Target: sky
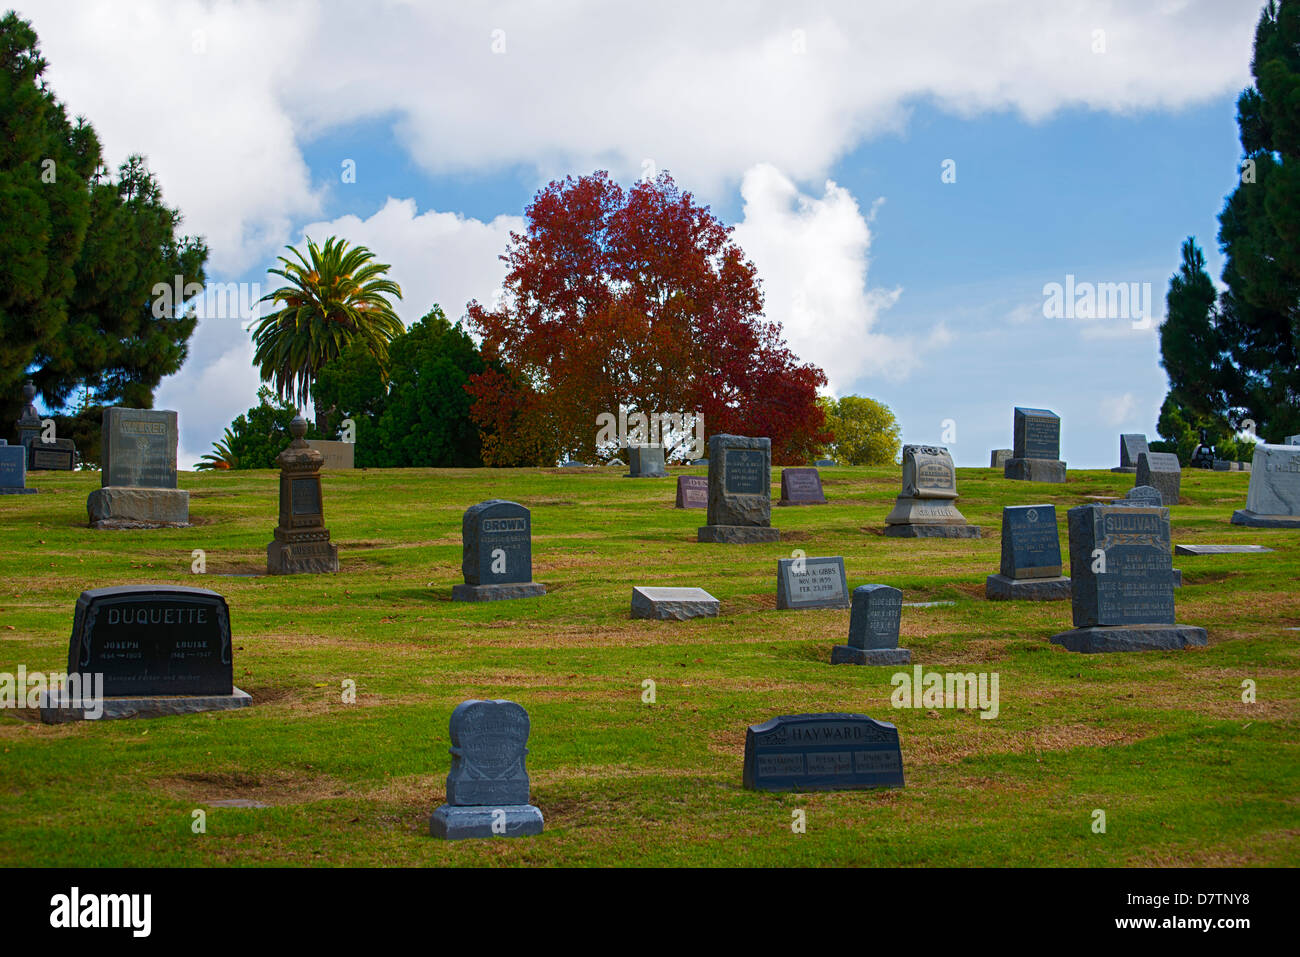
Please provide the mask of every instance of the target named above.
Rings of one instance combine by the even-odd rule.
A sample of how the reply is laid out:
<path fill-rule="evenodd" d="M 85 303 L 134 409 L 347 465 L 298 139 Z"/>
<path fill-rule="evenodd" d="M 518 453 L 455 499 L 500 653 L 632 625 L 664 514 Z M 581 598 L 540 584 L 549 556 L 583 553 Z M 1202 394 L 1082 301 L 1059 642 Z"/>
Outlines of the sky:
<path fill-rule="evenodd" d="M 552 179 L 605 169 L 626 186 L 664 169 L 729 226 L 763 281 L 766 317 L 781 322 L 794 353 L 826 370 L 832 395 L 869 395 L 894 410 L 905 442 L 946 444 L 958 466 L 988 466 L 990 449 L 1012 447 L 1012 407 L 1050 408 L 1061 416 L 1062 458 L 1078 469 L 1116 466 L 1120 432 L 1154 432 L 1168 380 L 1159 364 L 1158 326 L 1183 239 L 1194 235 L 1218 281 L 1217 215 L 1239 172 L 1235 100 L 1246 85 L 1259 0 L 1155 0 L 1138 4 L 1076 0 L 933 0 L 923 6 L 890 2 L 588 2 L 584 0 L 490 3 L 143 0 L 25 0 L 16 8 L 37 30 L 55 95 L 96 127 L 111 167 L 142 152 L 189 233 L 207 240 L 209 284 L 239 283 L 240 297 L 209 296 L 183 368 L 160 385 L 154 406 L 179 411 L 181 467 L 197 462 L 236 415 L 255 404 L 259 383 L 248 328 L 256 298 L 280 284 L 266 272 L 288 246 L 336 234 L 371 248 L 405 293 L 397 311 L 409 324 L 438 303 L 454 322 L 472 299 L 491 303 L 505 273 L 500 257 L 536 191 Z M 1132 301 L 1106 297 L 1093 317 L 1052 308 L 1053 284 L 1073 301 L 1100 283 L 1123 284 Z"/>

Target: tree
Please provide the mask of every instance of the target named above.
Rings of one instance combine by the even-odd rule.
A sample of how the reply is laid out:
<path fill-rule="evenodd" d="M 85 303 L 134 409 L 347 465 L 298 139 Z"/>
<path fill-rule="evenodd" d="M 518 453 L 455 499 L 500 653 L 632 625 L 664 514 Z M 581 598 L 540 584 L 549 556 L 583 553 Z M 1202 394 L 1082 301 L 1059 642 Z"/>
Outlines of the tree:
<path fill-rule="evenodd" d="M 297 407 L 278 398 L 272 390 L 263 385 L 258 392 L 259 404 L 238 416 L 226 430 L 222 439 L 215 443 L 213 452 L 205 454 L 198 468 L 209 469 L 272 469 L 277 467 L 276 458 L 292 441 L 288 425 L 298 413 Z M 322 438 L 310 423 L 305 437 L 311 439 Z"/>
<path fill-rule="evenodd" d="M 283 268 L 267 271 L 289 282 L 261 299 L 283 305 L 280 309 L 262 318 L 252 330 L 255 348 L 254 361 L 259 365 L 262 380 L 271 382 L 280 398 L 295 398 L 301 404 L 309 398 L 318 370 L 326 363 L 338 357 L 349 344 L 357 343 L 367 349 L 382 369 L 387 367 L 387 344 L 404 329 L 387 296 L 401 299 L 400 287 L 385 276 L 390 265 L 373 262 L 374 254 L 364 246 L 349 247 L 347 242 L 330 236 L 322 249 L 308 237 L 308 257 L 288 246 L 299 261 L 278 257 Z M 329 410 L 323 403 L 316 403 L 316 426 L 321 433 L 326 429 Z"/>
<path fill-rule="evenodd" d="M 188 342 L 198 322 L 194 311 L 185 312 L 175 300 L 174 289 L 204 284 L 208 249 L 201 239 L 178 235 L 182 216 L 164 204 L 160 187 L 141 156 L 132 156 L 120 167 L 117 181 L 97 182 L 92 188 L 92 221 L 76 269 L 76 282 L 64 331 L 38 349 L 35 360 L 41 369 L 37 379 L 47 400 L 62 405 L 75 390 L 88 391 L 98 404 L 152 408 L 154 393 L 163 377 L 178 372 L 188 355 Z"/>
<path fill-rule="evenodd" d="M 458 325 L 451 325 L 438 305 L 394 340 L 388 346 L 390 373 L 387 379 L 377 361 L 363 346 L 355 343 L 320 370 L 315 387 L 318 403 L 337 410 L 330 418 L 331 430 L 345 417 L 355 420 L 358 465 L 386 467 L 470 467 L 482 465 L 480 433 L 469 416 L 472 399 L 464 388 L 470 377 L 485 370 L 485 364 L 474 342 Z"/>
<path fill-rule="evenodd" d="M 1169 337 L 1162 327 L 1162 359 L 1171 381 L 1170 399 L 1193 415 L 1241 429 L 1247 420 L 1254 421 L 1256 434 L 1276 442 L 1300 429 L 1300 5 L 1292 0 L 1270 1 L 1262 12 L 1256 33 L 1251 69 L 1255 84 L 1239 96 L 1237 117 L 1244 156 L 1237 185 L 1220 214 L 1219 245 L 1226 259 L 1221 279 L 1227 288 L 1218 296 L 1217 307 L 1207 304 L 1205 282 L 1200 276 L 1188 279 L 1189 265 L 1203 272 L 1199 251 L 1190 259 L 1186 242 L 1182 269 L 1170 288 Z M 1173 312 L 1175 292 L 1179 298 L 1179 314 Z"/>
<path fill-rule="evenodd" d="M 74 393 L 81 397 L 75 414 L 54 416 L 60 436 L 73 438 L 87 463 L 98 459 L 100 405 L 119 403 L 148 408 L 161 378 L 181 368 L 195 321 L 191 315 L 154 315 L 150 305 L 155 283 L 202 282 L 207 251 L 201 241 L 177 235 L 181 214 L 163 204 L 160 187 L 139 156 L 129 157 L 114 180 L 103 166 L 99 142 L 91 125 L 80 117 L 72 124 L 42 78 L 47 67 L 30 24 L 10 12 L 0 19 L 0 222 L 5 223 L 0 235 L 0 416 L 10 423 L 21 408 L 21 381 L 32 378 L 47 409 L 60 410 Z"/>
<path fill-rule="evenodd" d="M 531 453 L 546 457 L 554 448 L 589 459 L 595 456 L 597 414 L 618 412 L 620 404 L 644 413 L 703 412 L 706 429 L 771 437 L 774 462 L 804 461 L 826 438 L 815 390 L 827 380 L 818 368 L 800 364 L 782 341 L 780 324 L 762 319 L 762 295 L 755 268 L 729 236 L 731 231 L 664 173 L 626 192 L 602 170 L 590 176 L 551 182 L 526 209 L 526 232 L 510 234 L 504 296 L 496 309 L 470 302 L 467 322 L 483 339 L 483 353 L 492 368 L 471 380 L 475 420 L 488 431 L 485 459 L 490 465 Z M 519 435 L 519 426 L 537 430 L 537 435 Z M 553 456 L 534 464 L 554 464 Z"/>
<path fill-rule="evenodd" d="M 891 410 L 886 405 L 869 398 L 849 394 L 838 399 L 823 398 L 827 427 L 833 435 L 833 440 L 827 447 L 841 464 L 860 465 L 889 465 L 895 463 L 901 447 L 900 428 Z"/>

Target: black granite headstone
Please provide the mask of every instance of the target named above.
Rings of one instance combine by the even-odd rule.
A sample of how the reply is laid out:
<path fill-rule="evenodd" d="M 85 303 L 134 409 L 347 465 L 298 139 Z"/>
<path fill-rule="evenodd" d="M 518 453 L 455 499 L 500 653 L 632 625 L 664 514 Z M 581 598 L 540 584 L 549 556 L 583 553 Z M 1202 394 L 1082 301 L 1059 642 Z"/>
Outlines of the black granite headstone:
<path fill-rule="evenodd" d="M 1060 459 L 1060 418 L 1050 410 L 1015 407 L 1013 414 L 1013 458 L 1023 458 L 1055 460 Z"/>
<path fill-rule="evenodd" d="M 774 791 L 855 790 L 904 786 L 901 750 L 896 726 L 860 714 L 840 713 L 821 713 L 777 717 L 747 728 L 742 783 L 748 789 Z"/>
<path fill-rule="evenodd" d="M 69 651 L 68 673 L 104 674 L 104 696 L 171 695 L 232 695 L 233 683 L 230 622 L 226 600 L 211 590 L 167 585 L 133 585 L 83 591 L 77 601 Z"/>
<path fill-rule="evenodd" d="M 470 507 L 464 514 L 462 527 L 463 549 L 462 569 L 466 583 L 474 585 L 491 584 L 523 583 L 532 581 L 530 511 L 522 505 L 504 500 L 489 500 Z"/>

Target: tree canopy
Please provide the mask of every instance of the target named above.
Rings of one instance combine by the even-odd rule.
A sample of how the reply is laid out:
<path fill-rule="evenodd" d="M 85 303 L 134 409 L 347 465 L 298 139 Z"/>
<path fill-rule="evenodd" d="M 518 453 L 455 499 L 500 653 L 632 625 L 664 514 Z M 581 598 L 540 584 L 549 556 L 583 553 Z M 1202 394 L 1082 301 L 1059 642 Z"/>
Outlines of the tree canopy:
<path fill-rule="evenodd" d="M 556 451 L 590 459 L 595 456 L 596 416 L 626 407 L 645 413 L 702 412 L 708 433 L 727 432 L 771 437 L 774 462 L 805 462 L 827 438 L 815 391 L 827 381 L 820 368 L 800 363 L 782 340 L 780 324 L 762 318 L 763 297 L 754 266 L 730 237 L 731 231 L 664 173 L 624 190 L 603 171 L 548 184 L 526 209 L 526 231 L 513 234 L 503 259 L 509 267 L 501 301 L 492 308 L 473 301 L 468 308 L 468 326 L 482 336 L 484 357 L 493 366 L 471 379 L 475 420 L 491 432 L 484 455 L 489 464 L 554 464 Z"/>

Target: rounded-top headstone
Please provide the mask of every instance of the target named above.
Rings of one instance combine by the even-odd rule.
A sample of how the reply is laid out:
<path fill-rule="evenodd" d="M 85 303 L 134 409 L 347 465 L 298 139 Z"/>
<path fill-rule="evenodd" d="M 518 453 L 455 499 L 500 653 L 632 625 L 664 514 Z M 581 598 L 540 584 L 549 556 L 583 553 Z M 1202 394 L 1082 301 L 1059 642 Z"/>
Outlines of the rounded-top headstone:
<path fill-rule="evenodd" d="M 461 702 L 453 711 L 450 722 L 452 764 L 447 780 L 447 804 L 455 806 L 484 806 L 527 805 L 529 801 L 529 780 L 525 763 L 530 724 L 526 709 L 511 700 L 472 700 Z"/>

